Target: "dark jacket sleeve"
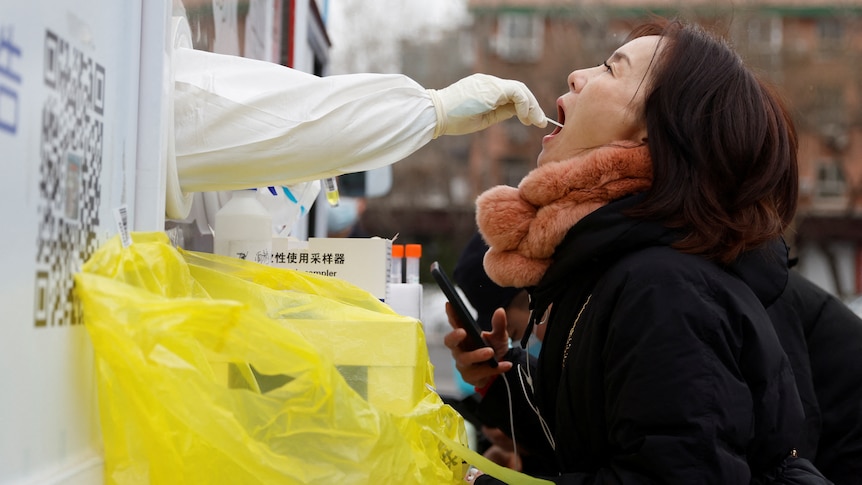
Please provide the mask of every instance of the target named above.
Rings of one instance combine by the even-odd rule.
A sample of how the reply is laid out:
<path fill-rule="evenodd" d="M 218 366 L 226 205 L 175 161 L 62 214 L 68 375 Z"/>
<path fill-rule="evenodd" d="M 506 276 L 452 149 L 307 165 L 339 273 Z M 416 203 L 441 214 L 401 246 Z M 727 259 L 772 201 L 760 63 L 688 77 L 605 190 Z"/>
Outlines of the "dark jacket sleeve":
<path fill-rule="evenodd" d="M 787 422 L 788 414 L 802 418 L 792 374 L 766 314 L 758 302 L 752 298 L 736 298 L 734 292 L 744 293 L 742 286 L 718 295 L 671 275 L 667 278 L 629 280 L 611 301 L 598 296 L 611 293 L 598 288 L 584 318 L 578 325 L 562 379 L 569 384 L 560 391 L 556 420 L 558 460 L 576 470 L 591 468 L 591 472 L 565 473 L 549 479 L 558 484 L 750 483 L 751 473 L 746 450 L 753 446 L 777 447 L 772 436 L 760 436 L 757 430 L 793 428 L 795 423 Z M 578 437 L 576 441 L 599 444 L 604 450 L 565 445 L 561 430 Z M 795 402 L 797 410 L 788 412 L 781 402 Z M 594 454 L 603 463 L 594 463 L 582 454 Z M 476 483 L 494 483 L 493 478 L 483 478 Z M 597 360 L 583 360 L 598 354 Z M 789 389 L 794 395 L 782 394 Z"/>
<path fill-rule="evenodd" d="M 736 278 L 691 260 L 676 259 L 668 261 L 638 261 L 605 288 L 599 286 L 594 290 L 595 306 L 585 319 L 579 346 L 573 343 L 563 379 L 568 382 L 570 417 L 558 413 L 557 427 L 578 433 L 596 433 L 589 441 L 607 447 L 596 455 L 607 459 L 590 476 L 562 474 L 555 483 L 614 483 L 637 484 L 662 483 L 746 483 L 775 466 L 790 452 L 803 415 L 791 368 L 765 310 L 746 284 Z M 590 467 L 582 458 L 558 445 L 557 452 L 563 463 L 575 463 L 575 470 Z M 579 402 L 590 402 L 580 396 L 602 393 L 596 409 L 580 409 Z M 592 388 L 576 387 L 590 367 L 597 368 Z M 602 426 L 590 428 L 578 414 L 600 417 Z M 578 361 L 578 355 L 600 352 L 598 360 Z"/>
<path fill-rule="evenodd" d="M 561 446 L 562 437 L 558 436 L 556 453 L 562 464 L 579 463 L 574 469 L 594 468 L 591 472 L 562 474 L 546 478 L 558 484 L 750 483 L 775 473 L 775 466 L 789 453 L 802 422 L 802 411 L 792 371 L 765 310 L 739 281 L 720 277 L 716 280 L 693 281 L 677 279 L 673 273 L 649 273 L 649 280 L 638 276 L 626 282 L 609 300 L 596 296 L 609 293 L 596 288 L 593 305 L 575 332 L 580 338 L 572 346 L 563 379 L 570 383 L 557 400 L 567 411 L 556 415 L 556 428 L 589 443 L 603 441 L 607 448 L 595 454 L 605 459 L 602 464 L 577 456 L 592 449 Z M 799 467 L 787 467 L 802 476 L 792 483 L 826 483 L 816 471 L 809 473 Z M 588 367 L 595 367 L 595 388 L 580 386 Z M 578 413 L 602 420 L 598 427 L 577 418 Z M 581 356 L 600 351 L 599 361 L 580 360 Z M 601 408 L 587 409 L 579 406 L 596 398 Z M 493 477 L 481 476 L 477 484 L 498 483 Z M 598 438 L 592 441 L 587 434 L 597 431 Z"/>
<path fill-rule="evenodd" d="M 677 482 L 682 483 L 745 483 L 779 461 L 793 446 L 790 430 L 798 429 L 803 415 L 791 369 L 764 308 L 743 282 L 715 271 L 692 275 L 683 269 L 657 269 L 632 274 L 610 315 L 603 355 L 606 423 L 613 459 L 598 481 L 615 480 L 625 483 Z"/>

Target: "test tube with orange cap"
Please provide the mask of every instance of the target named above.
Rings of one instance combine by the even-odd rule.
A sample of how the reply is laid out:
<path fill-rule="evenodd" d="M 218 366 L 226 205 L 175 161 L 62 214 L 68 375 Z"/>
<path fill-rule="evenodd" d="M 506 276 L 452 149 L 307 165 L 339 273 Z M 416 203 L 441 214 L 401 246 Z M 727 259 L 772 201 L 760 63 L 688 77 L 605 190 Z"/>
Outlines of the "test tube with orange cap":
<path fill-rule="evenodd" d="M 405 259 L 406 263 L 405 278 L 405 282 L 409 284 L 412 283 L 419 283 L 419 265 L 422 252 L 422 246 L 419 244 L 405 244 Z"/>
<path fill-rule="evenodd" d="M 390 272 L 390 283 L 397 284 L 403 283 L 403 261 L 405 253 L 405 248 L 403 244 L 392 244 L 392 258 Z"/>

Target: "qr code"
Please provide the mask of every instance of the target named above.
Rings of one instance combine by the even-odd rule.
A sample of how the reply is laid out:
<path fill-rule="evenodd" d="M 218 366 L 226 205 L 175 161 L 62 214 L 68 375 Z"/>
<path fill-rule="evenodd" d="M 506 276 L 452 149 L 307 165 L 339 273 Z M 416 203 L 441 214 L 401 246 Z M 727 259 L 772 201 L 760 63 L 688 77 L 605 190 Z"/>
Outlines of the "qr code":
<path fill-rule="evenodd" d="M 82 322 L 73 297 L 73 275 L 97 248 L 101 186 L 103 139 L 103 121 L 106 75 L 105 68 L 50 30 L 45 34 L 43 80 L 47 93 L 42 107 L 40 149 L 38 225 L 35 295 L 35 326 L 74 325 Z"/>

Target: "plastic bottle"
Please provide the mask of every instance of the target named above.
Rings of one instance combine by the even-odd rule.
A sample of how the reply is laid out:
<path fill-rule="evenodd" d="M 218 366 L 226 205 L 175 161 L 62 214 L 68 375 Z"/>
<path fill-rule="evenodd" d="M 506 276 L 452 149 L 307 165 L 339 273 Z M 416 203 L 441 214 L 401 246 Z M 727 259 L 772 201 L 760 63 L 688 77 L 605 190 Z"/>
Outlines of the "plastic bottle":
<path fill-rule="evenodd" d="M 419 265 L 422 252 L 422 246 L 419 244 L 407 244 L 405 247 L 405 259 L 406 263 L 405 276 L 405 282 L 409 284 L 412 283 L 419 283 Z"/>
<path fill-rule="evenodd" d="M 392 244 L 392 257 L 390 275 L 390 282 L 394 284 L 399 284 L 403 283 L 403 261 L 405 248 L 403 244 Z"/>
<path fill-rule="evenodd" d="M 243 259 L 269 265 L 272 251 L 272 218 L 269 211 L 258 199 L 255 188 L 233 192 L 232 197 L 215 215 L 214 239 L 214 253 Z"/>

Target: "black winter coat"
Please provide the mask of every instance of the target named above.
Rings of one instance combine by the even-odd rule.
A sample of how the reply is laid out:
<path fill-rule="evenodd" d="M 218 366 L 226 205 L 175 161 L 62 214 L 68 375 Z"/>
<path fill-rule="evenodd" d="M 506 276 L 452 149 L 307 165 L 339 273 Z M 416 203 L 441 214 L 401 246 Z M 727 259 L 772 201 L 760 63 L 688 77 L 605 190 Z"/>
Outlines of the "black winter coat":
<path fill-rule="evenodd" d="M 783 480 L 785 467 L 800 470 L 808 462 L 788 458 L 799 444 L 804 417 L 791 366 L 764 308 L 778 297 L 786 282 L 786 266 L 778 251 L 761 251 L 744 256 L 731 271 L 701 257 L 683 254 L 669 247 L 677 235 L 658 224 L 630 219 L 621 212 L 636 203 L 639 197 L 628 197 L 593 212 L 575 225 L 557 249 L 553 263 L 531 295 L 536 316 L 552 307 L 534 380 L 536 404 L 553 435 L 557 476 L 547 477 L 557 483 L 620 483 L 741 484 Z M 828 483 L 812 468 L 799 483 Z M 485 475 L 477 483 L 493 481 Z"/>

